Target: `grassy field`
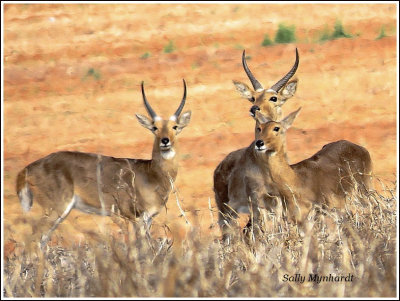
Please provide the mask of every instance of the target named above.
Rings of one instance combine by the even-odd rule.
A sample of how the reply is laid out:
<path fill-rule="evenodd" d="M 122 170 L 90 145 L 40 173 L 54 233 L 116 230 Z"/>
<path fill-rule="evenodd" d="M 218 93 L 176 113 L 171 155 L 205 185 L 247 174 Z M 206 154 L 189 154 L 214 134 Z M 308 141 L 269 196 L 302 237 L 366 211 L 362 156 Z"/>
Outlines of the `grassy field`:
<path fill-rule="evenodd" d="M 199 221 L 187 226 L 182 240 L 174 240 L 174 234 L 166 230 L 165 235 L 154 239 L 148 239 L 135 223 L 117 218 L 113 219 L 119 230 L 117 236 L 108 230 L 93 231 L 78 245 L 67 248 L 57 244 L 47 247 L 43 253 L 39 250 L 25 250 L 16 256 L 10 256 L 5 263 L 4 286 L 5 297 L 177 297 L 356 297 L 394 297 L 396 293 L 396 201 L 394 188 L 385 187 L 385 195 L 374 192 L 368 195 L 354 195 L 348 202 L 345 214 L 339 214 L 334 209 L 316 217 L 311 213 L 303 231 L 267 214 L 261 226 L 263 232 L 260 237 L 238 235 L 228 242 L 222 242 L 200 231 Z M 241 234 L 239 227 L 232 232 Z M 364 200 L 369 206 L 361 205 Z"/>
<path fill-rule="evenodd" d="M 4 120 L 3 202 L 4 252 L 3 292 L 6 297 L 41 296 L 130 296 L 210 296 L 277 297 L 300 296 L 373 297 L 396 296 L 397 157 L 396 152 L 396 80 L 397 6 L 393 4 L 177 4 L 4 4 L 3 108 Z M 288 158 L 294 163 L 309 157 L 329 142 L 345 139 L 366 147 L 372 157 L 376 191 L 370 195 L 352 197 L 345 212 L 331 212 L 310 222 L 302 236 L 282 221 L 265 221 L 264 238 L 248 243 L 241 237 L 227 245 L 221 244 L 211 176 L 219 162 L 231 151 L 248 146 L 254 138 L 254 120 L 247 115 L 251 104 L 239 97 L 232 83 L 232 79 L 249 82 L 241 65 L 241 53 L 245 48 L 250 68 L 265 87 L 273 84 L 287 72 L 293 64 L 295 47 L 299 49 L 300 65 L 296 74 L 299 84 L 296 94 L 283 108 L 284 115 L 302 106 L 302 111 L 287 135 Z M 30 213 L 24 215 L 15 192 L 15 176 L 24 166 L 52 152 L 63 150 L 91 152 L 117 157 L 150 158 L 152 139 L 135 120 L 134 113 L 145 114 L 140 89 L 141 80 L 145 81 L 147 97 L 156 111 L 165 118 L 173 113 L 182 96 L 182 77 L 188 84 L 187 110 L 192 110 L 192 121 L 180 136 L 180 167 L 176 183 L 184 216 L 178 206 L 176 196 L 171 194 L 166 210 L 155 219 L 151 240 L 146 240 L 132 221 L 88 215 L 73 211 L 55 232 L 47 250 L 43 253 L 23 245 L 23 238 L 32 234 L 31 221 L 40 218 L 41 210 L 34 205 Z M 284 282 L 284 274 L 309 276 L 308 273 L 354 275 L 354 281 L 337 283 Z M 360 198 L 370 204 L 365 207 L 359 205 Z M 244 215 L 239 221 L 242 226 L 248 219 Z"/>

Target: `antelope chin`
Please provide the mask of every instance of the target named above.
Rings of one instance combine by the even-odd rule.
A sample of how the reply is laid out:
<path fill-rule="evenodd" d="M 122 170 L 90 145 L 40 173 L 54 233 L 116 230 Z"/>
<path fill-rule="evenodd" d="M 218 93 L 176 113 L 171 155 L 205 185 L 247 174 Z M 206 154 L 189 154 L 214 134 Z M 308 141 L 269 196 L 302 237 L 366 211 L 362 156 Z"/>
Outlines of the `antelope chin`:
<path fill-rule="evenodd" d="M 170 143 L 166 144 L 160 143 L 160 150 L 163 151 L 169 151 L 172 147 L 172 145 Z"/>
<path fill-rule="evenodd" d="M 264 153 L 267 152 L 268 149 L 264 146 L 260 148 L 256 146 L 255 145 L 255 149 L 256 151 L 261 153 L 264 152 Z"/>
<path fill-rule="evenodd" d="M 169 146 L 167 147 L 161 148 L 161 154 L 162 158 L 166 160 L 170 160 L 170 159 L 174 158 L 176 153 L 175 153 L 174 149 L 173 149 Z"/>

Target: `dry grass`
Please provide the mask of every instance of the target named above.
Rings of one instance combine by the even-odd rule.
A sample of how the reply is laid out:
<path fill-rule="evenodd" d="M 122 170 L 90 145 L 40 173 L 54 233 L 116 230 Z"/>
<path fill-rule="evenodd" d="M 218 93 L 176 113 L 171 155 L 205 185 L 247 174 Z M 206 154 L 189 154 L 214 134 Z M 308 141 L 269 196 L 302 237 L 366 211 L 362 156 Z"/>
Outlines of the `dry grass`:
<path fill-rule="evenodd" d="M 396 293 L 396 182 L 387 186 L 383 184 L 379 191 L 374 191 L 367 195 L 352 195 L 347 202 L 346 210 L 342 212 L 331 210 L 315 215 L 315 209 L 311 212 L 304 228 L 300 229 L 265 213 L 260 236 L 253 240 L 251 235 L 244 237 L 241 231 L 227 243 L 200 231 L 196 219 L 186 229 L 186 239 L 177 242 L 170 239 L 167 230 L 164 236 L 150 238 L 132 222 L 114 217 L 114 222 L 118 225 L 121 235 L 90 233 L 87 241 L 79 246 L 68 248 L 57 246 L 48 246 L 44 252 L 23 250 L 19 255 L 13 254 L 4 262 L 4 296 L 9 297 L 224 297 L 287 297 L 291 296 L 346 297 L 394 297 Z M 322 276 L 337 275 L 353 275 L 353 282 L 308 282 L 310 273 Z M 299 274 L 306 277 L 304 283 L 284 281 L 286 275 Z"/>

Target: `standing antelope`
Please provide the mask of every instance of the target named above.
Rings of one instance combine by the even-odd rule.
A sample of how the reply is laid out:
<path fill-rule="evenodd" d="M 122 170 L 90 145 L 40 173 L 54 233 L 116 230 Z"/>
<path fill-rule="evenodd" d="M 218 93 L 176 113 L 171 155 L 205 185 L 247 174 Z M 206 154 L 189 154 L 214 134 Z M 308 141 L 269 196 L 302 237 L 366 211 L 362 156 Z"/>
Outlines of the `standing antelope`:
<path fill-rule="evenodd" d="M 358 188 L 362 191 L 368 191 L 370 184 L 372 169 L 372 164 L 369 152 L 365 148 L 345 140 L 336 141 L 328 144 L 315 154 L 309 158 L 295 164 L 289 165 L 284 150 L 284 135 L 295 119 L 300 109 L 290 114 L 280 122 L 274 121 L 260 113 L 256 111 L 256 118 L 258 122 L 255 133 L 255 140 L 247 151 L 252 155 L 261 175 L 265 175 L 265 170 L 269 170 L 267 176 L 272 182 L 273 190 L 267 192 L 281 198 L 286 208 L 290 219 L 301 224 L 313 204 L 330 207 L 344 208 L 346 196 Z M 252 191 L 252 199 L 256 202 L 269 201 L 270 196 L 265 196 L 266 190 Z"/>
<path fill-rule="evenodd" d="M 127 218 L 143 217 L 147 225 L 167 202 L 171 189 L 171 184 L 170 180 L 175 181 L 178 169 L 177 142 L 176 136 L 188 125 L 191 117 L 191 110 L 181 114 L 185 104 L 186 96 L 186 84 L 183 79 L 184 91 L 182 100 L 177 110 L 168 120 L 164 120 L 155 113 L 146 99 L 142 81 L 141 87 L 142 95 L 145 107 L 151 118 L 138 114 L 136 116 L 140 124 L 151 131 L 155 136 L 151 160 L 123 158 L 117 158 L 89 153 L 63 151 L 53 153 L 26 166 L 17 176 L 17 193 L 24 211 L 29 211 L 34 199 L 40 204 L 44 212 L 53 212 L 57 213 L 41 220 L 39 229 L 39 224 L 33 227 L 34 232 L 48 231 L 42 237 L 41 242 L 42 248 L 48 241 L 52 233 L 56 228 L 68 215 L 73 208 L 77 209 L 85 213 L 104 215 L 110 215 L 113 207 L 119 209 L 121 215 Z"/>
<path fill-rule="evenodd" d="M 254 177 L 258 177 L 261 173 L 253 160 L 253 149 L 250 145 L 250 148 L 244 148 L 234 151 L 227 155 L 223 161 L 218 165 L 214 172 L 214 188 L 216 204 L 219 210 L 219 224 L 225 237 L 226 226 L 232 222 L 232 218 L 237 218 L 237 213 L 249 213 L 249 199 L 252 189 L 259 189 L 251 185 L 255 181 L 248 180 Z M 299 63 L 299 55 L 296 47 L 296 57 L 295 62 L 289 72 L 269 89 L 265 89 L 253 75 L 246 62 L 245 50 L 243 51 L 242 60 L 243 67 L 255 90 L 250 89 L 245 83 L 234 81 L 234 85 L 239 92 L 241 96 L 249 100 L 253 105 L 250 110 L 250 114 L 255 118 L 256 112 L 261 112 L 273 120 L 279 120 L 282 116 L 281 106 L 296 93 L 298 79 L 290 80 L 297 70 Z M 271 181 L 268 176 L 268 170 L 264 170 L 264 178 L 260 178 L 258 185 L 264 187 L 267 191 L 272 190 Z"/>

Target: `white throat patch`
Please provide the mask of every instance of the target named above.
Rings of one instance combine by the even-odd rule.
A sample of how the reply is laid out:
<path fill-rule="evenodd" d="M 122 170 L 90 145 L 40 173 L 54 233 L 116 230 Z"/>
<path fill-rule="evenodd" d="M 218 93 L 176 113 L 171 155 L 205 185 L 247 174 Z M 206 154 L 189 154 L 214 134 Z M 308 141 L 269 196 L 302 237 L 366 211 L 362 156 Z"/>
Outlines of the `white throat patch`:
<path fill-rule="evenodd" d="M 168 160 L 172 159 L 173 157 L 174 159 L 175 154 L 176 154 L 174 150 L 174 149 L 171 148 L 170 150 L 166 151 L 161 151 L 161 155 L 163 159 Z"/>

